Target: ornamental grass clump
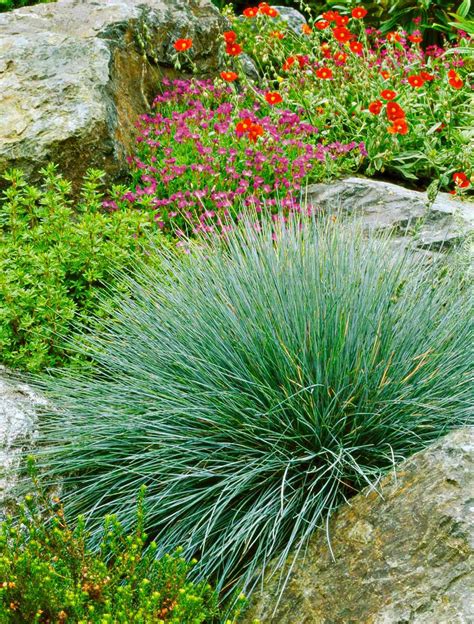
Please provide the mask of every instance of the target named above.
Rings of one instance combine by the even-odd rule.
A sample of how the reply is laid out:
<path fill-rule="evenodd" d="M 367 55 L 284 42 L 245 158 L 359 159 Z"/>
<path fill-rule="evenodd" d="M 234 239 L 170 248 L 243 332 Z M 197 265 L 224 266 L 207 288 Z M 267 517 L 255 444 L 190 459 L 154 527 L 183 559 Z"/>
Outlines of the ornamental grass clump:
<path fill-rule="evenodd" d="M 214 238 L 191 247 L 191 254 L 179 261 L 161 251 L 165 277 L 145 268 L 129 290 L 135 294 L 115 309 L 113 321 L 100 332 L 82 339 L 83 348 L 97 363 L 93 379 L 68 370 L 41 383 L 54 406 L 42 417 L 39 458 L 49 480 L 64 479 L 64 502 L 67 513 L 84 513 L 92 531 L 100 515 L 115 512 L 125 527 L 133 525 L 133 493 L 146 484 L 148 507 L 147 532 L 156 539 L 158 555 L 182 544 L 185 557 L 198 557 L 199 563 L 192 569 L 197 578 L 211 578 L 224 593 L 238 586 L 247 594 L 268 564 L 279 566 L 291 551 L 300 551 L 313 531 L 340 504 L 368 484 L 373 484 L 382 472 L 470 418 L 473 329 L 472 292 L 461 272 L 421 263 L 419 257 L 395 249 L 388 238 L 365 237 L 353 224 L 330 220 L 301 219 L 276 226 L 264 222 L 260 229 L 251 223 L 230 230 L 225 240 Z"/>

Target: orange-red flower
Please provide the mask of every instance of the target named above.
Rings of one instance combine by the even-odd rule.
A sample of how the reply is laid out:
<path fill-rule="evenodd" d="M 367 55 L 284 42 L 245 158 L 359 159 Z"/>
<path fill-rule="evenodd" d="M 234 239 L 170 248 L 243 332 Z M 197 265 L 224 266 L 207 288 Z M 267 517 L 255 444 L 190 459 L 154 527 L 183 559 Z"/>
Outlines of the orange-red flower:
<path fill-rule="evenodd" d="M 330 79 L 334 76 L 331 69 L 327 67 L 320 67 L 316 72 L 317 77 L 325 80 Z"/>
<path fill-rule="evenodd" d="M 270 105 L 274 105 L 282 102 L 283 99 L 279 92 L 268 92 L 264 95 L 266 100 Z"/>
<path fill-rule="evenodd" d="M 341 51 L 339 51 L 335 53 L 333 59 L 334 57 L 335 62 L 339 64 L 345 64 L 345 63 L 347 59 L 347 54 L 346 54 Z"/>
<path fill-rule="evenodd" d="M 266 15 L 270 17 L 277 17 L 279 14 L 278 10 L 273 7 L 269 6 L 270 5 L 266 2 L 260 2 L 258 6 L 258 12 L 261 14 Z"/>
<path fill-rule="evenodd" d="M 285 37 L 285 33 L 284 33 L 280 31 L 276 30 L 270 32 L 270 36 L 273 38 L 281 40 L 282 39 Z"/>
<path fill-rule="evenodd" d="M 470 182 L 467 176 L 464 172 L 455 172 L 457 173 L 453 173 L 452 178 L 454 182 L 455 185 L 459 188 L 466 188 L 470 186 Z"/>
<path fill-rule="evenodd" d="M 405 113 L 401 106 L 395 102 L 391 101 L 387 103 L 386 109 L 387 117 L 390 121 L 394 121 L 401 118 L 405 118 Z"/>
<path fill-rule="evenodd" d="M 327 42 L 323 42 L 321 45 L 321 49 L 322 53 L 325 58 L 331 58 L 331 51 L 330 46 Z"/>
<path fill-rule="evenodd" d="M 235 43 L 237 38 L 237 34 L 233 31 L 232 30 L 230 31 L 225 31 L 223 34 L 223 35 L 225 42 L 230 44 Z"/>
<path fill-rule="evenodd" d="M 341 27 L 346 26 L 349 22 L 349 17 L 347 16 L 342 16 L 338 14 L 336 17 L 335 22 L 336 22 L 336 26 Z"/>
<path fill-rule="evenodd" d="M 354 41 L 350 42 L 349 46 L 351 50 L 354 54 L 362 54 L 363 50 L 363 45 L 361 42 L 357 41 Z"/>
<path fill-rule="evenodd" d="M 395 32 L 388 32 L 386 36 L 387 41 L 392 42 L 400 42 L 401 40 L 401 36 L 399 33 Z"/>
<path fill-rule="evenodd" d="M 390 73 L 388 71 L 384 70 L 383 69 L 380 73 L 383 78 L 385 79 L 389 79 L 390 77 Z"/>
<path fill-rule="evenodd" d="M 244 8 L 243 15 L 247 18 L 253 18 L 257 16 L 259 12 L 259 9 L 256 7 L 250 7 L 245 9 Z"/>
<path fill-rule="evenodd" d="M 464 83 L 457 72 L 455 70 L 451 69 L 448 73 L 448 79 L 450 86 L 451 86 L 456 89 L 460 89 L 463 87 Z"/>
<path fill-rule="evenodd" d="M 241 54 L 243 50 L 242 51 L 242 47 L 237 43 L 235 42 L 233 43 L 228 43 L 226 46 L 226 53 L 232 56 L 237 56 Z"/>
<path fill-rule="evenodd" d="M 425 81 L 433 81 L 435 78 L 435 76 L 426 71 L 422 71 L 421 70 L 420 75 Z"/>
<path fill-rule="evenodd" d="M 371 113 L 375 115 L 379 115 L 382 109 L 383 105 L 383 103 L 379 100 L 377 100 L 370 103 L 368 109 Z"/>
<path fill-rule="evenodd" d="M 249 138 L 252 142 L 256 142 L 259 136 L 262 136 L 264 133 L 264 128 L 259 124 L 253 123 L 247 133 Z"/>
<path fill-rule="evenodd" d="M 336 11 L 330 10 L 323 13 L 322 12 L 322 17 L 326 20 L 330 22 L 336 21 L 336 20 L 339 15 L 340 14 Z"/>
<path fill-rule="evenodd" d="M 289 70 L 293 65 L 295 63 L 296 59 L 294 56 L 289 56 L 285 61 L 282 67 L 283 70 L 285 71 L 289 71 Z"/>
<path fill-rule="evenodd" d="M 351 40 L 353 36 L 352 34 L 346 27 L 342 26 L 343 27 L 337 27 L 333 28 L 332 32 L 337 41 L 344 43 L 349 41 Z"/>
<path fill-rule="evenodd" d="M 329 27 L 330 25 L 329 21 L 325 20 L 321 20 L 317 22 L 316 23 L 315 25 L 318 30 L 323 30 Z"/>
<path fill-rule="evenodd" d="M 304 23 L 303 25 L 302 23 L 302 30 L 303 34 L 308 35 L 310 35 L 312 32 L 312 30 L 308 24 Z"/>
<path fill-rule="evenodd" d="M 247 133 L 250 129 L 253 123 L 251 119 L 249 118 L 245 118 L 237 123 L 236 126 L 236 133 L 239 134 L 243 134 Z"/>
<path fill-rule="evenodd" d="M 384 89 L 386 90 L 382 90 L 380 94 L 382 98 L 389 101 L 395 99 L 397 95 L 395 91 L 388 89 Z"/>
<path fill-rule="evenodd" d="M 408 132 L 408 126 L 406 121 L 405 118 L 400 118 L 394 120 L 391 126 L 388 127 L 388 132 L 391 134 L 395 134 L 406 135 Z"/>
<path fill-rule="evenodd" d="M 407 37 L 409 41 L 410 41 L 413 43 L 421 43 L 423 40 L 423 35 L 422 37 L 421 33 L 413 33 Z"/>
<path fill-rule="evenodd" d="M 192 46 L 192 39 L 178 39 L 173 44 L 175 49 L 179 52 L 183 52 L 191 48 Z"/>
<path fill-rule="evenodd" d="M 411 86 L 415 88 L 419 88 L 423 86 L 425 82 L 421 75 L 420 75 L 413 74 L 408 77 L 408 81 Z"/>
<path fill-rule="evenodd" d="M 352 10 L 352 17 L 356 19 L 362 19 L 367 15 L 368 11 L 363 7 L 357 7 Z"/>
<path fill-rule="evenodd" d="M 236 72 L 230 71 L 221 71 L 220 75 L 222 79 L 228 82 L 232 82 L 236 80 L 238 78 L 238 74 Z"/>

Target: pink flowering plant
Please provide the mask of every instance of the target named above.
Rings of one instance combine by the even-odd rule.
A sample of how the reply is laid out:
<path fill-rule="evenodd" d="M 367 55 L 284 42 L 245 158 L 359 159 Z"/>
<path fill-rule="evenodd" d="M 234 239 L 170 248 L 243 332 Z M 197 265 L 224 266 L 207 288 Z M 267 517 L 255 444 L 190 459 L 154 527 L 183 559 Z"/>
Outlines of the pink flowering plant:
<path fill-rule="evenodd" d="M 281 206 L 288 213 L 300 210 L 301 197 L 308 182 L 331 178 L 343 172 L 358 168 L 365 155 L 364 142 L 320 142 L 318 127 L 309 122 L 302 107 L 277 107 L 268 103 L 263 92 L 245 88 L 240 91 L 222 81 L 178 81 L 164 83 L 166 90 L 156 98 L 153 113 L 142 116 L 139 125 L 138 150 L 130 160 L 133 170 L 134 190 L 123 195 L 121 199 L 153 210 L 155 219 L 161 229 L 177 233 L 222 232 L 228 228 L 230 220 L 238 220 L 244 207 L 252 207 L 257 212 L 277 213 Z"/>

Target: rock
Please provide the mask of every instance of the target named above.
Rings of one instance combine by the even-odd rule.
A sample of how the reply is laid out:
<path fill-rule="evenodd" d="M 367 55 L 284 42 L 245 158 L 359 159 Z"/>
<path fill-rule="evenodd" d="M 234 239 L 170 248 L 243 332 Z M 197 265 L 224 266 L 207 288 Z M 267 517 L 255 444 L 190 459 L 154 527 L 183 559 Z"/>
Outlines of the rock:
<path fill-rule="evenodd" d="M 438 249 L 446 247 L 463 238 L 474 230 L 474 202 L 456 200 L 446 193 L 439 193 L 433 205 L 428 209 L 428 200 L 425 193 L 407 189 L 392 183 L 362 178 L 352 177 L 327 184 L 319 184 L 309 185 L 307 191 L 307 200 L 309 204 L 329 212 L 340 211 L 356 215 L 370 229 L 394 229 L 399 241 L 405 243 L 410 235 L 417 249 Z"/>
<path fill-rule="evenodd" d="M 45 399 L 37 395 L 28 385 L 13 378 L 4 367 L 0 367 L 0 520 L 2 513 L 2 507 L 9 501 L 16 481 L 21 449 L 31 445 L 35 437 L 36 413 L 37 407 L 41 404 L 45 405 Z"/>
<path fill-rule="evenodd" d="M 126 171 L 126 157 L 133 149 L 135 125 L 138 115 L 146 111 L 154 96 L 163 75 L 174 76 L 177 72 L 172 68 L 173 42 L 178 38 L 193 38 L 192 55 L 200 73 L 207 74 L 217 69 L 218 33 L 225 28 L 226 21 L 209 0 L 60 0 L 56 2 L 18 9 L 0 15 L 0 173 L 11 166 L 22 168 L 34 179 L 40 168 L 50 161 L 57 162 L 66 176 L 77 182 L 89 166 L 104 169 L 114 178 Z"/>
<path fill-rule="evenodd" d="M 279 574 L 265 580 L 263 592 L 255 593 L 241 624 L 250 624 L 255 617 L 265 624 L 466 624 L 474 622 L 474 604 L 472 597 L 474 586 L 474 454 L 474 430 L 461 428 L 401 464 L 395 472 L 383 478 L 376 491 L 368 488 L 352 499 L 335 513 L 329 523 L 333 561 L 327 542 L 325 530 L 318 531 L 311 540 L 305 558 L 297 559 L 278 607 L 277 605 Z"/>
<path fill-rule="evenodd" d="M 302 29 L 303 25 L 307 24 L 307 21 L 303 14 L 297 10 L 293 8 L 284 6 L 273 6 L 279 13 L 278 19 L 285 21 L 293 32 L 298 35 L 303 35 Z"/>

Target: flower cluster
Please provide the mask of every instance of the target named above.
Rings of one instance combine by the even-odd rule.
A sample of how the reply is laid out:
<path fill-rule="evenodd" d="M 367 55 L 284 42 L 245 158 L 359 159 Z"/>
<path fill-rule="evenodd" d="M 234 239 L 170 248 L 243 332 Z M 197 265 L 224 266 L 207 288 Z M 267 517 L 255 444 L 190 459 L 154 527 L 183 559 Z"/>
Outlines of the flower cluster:
<path fill-rule="evenodd" d="M 320 139 L 328 142 L 364 142 L 369 156 L 359 163 L 362 172 L 371 175 L 380 170 L 412 181 L 420 180 L 420 186 L 425 187 L 436 177 L 441 178 L 441 187 L 450 188 L 453 171 L 468 169 L 474 157 L 467 133 L 460 130 L 470 127 L 474 121 L 469 100 L 469 78 L 462 55 L 456 53 L 456 44 L 422 46 L 423 36 L 419 29 L 409 33 L 400 29 L 384 33 L 373 27 L 366 27 L 364 19 L 368 14 L 366 7 L 358 6 L 347 12 L 329 10 L 302 26 L 301 36 L 295 36 L 283 21 L 267 20 L 264 6 L 258 5 L 243 12 L 246 19 L 232 19 L 233 35 L 246 43 L 241 49 L 253 59 L 263 77 L 262 88 L 269 94 L 275 94 L 285 102 L 285 107 L 294 112 L 304 109 L 303 117 L 320 129 Z M 459 48 L 466 47 L 466 33 L 460 33 Z M 231 70 L 240 74 L 239 67 L 233 62 Z M 449 55 L 444 54 L 448 47 L 452 48 Z"/>
<path fill-rule="evenodd" d="M 238 219 L 243 206 L 252 206 L 257 213 L 277 211 L 277 202 L 289 212 L 300 210 L 299 197 L 307 182 L 320 179 L 335 168 L 354 168 L 365 155 L 365 147 L 361 143 L 324 142 L 320 141 L 318 128 L 305 119 L 303 110 L 294 111 L 276 106 L 283 103 L 279 92 L 256 93 L 244 88 L 239 94 L 229 85 L 207 81 L 179 81 L 164 81 L 165 91 L 156 98 L 154 113 L 142 116 L 139 126 L 138 153 L 130 161 L 133 166 L 135 186 L 132 192 L 125 193 L 122 199 L 153 210 L 156 222 L 164 231 L 186 232 L 226 231 L 230 219 Z"/>

